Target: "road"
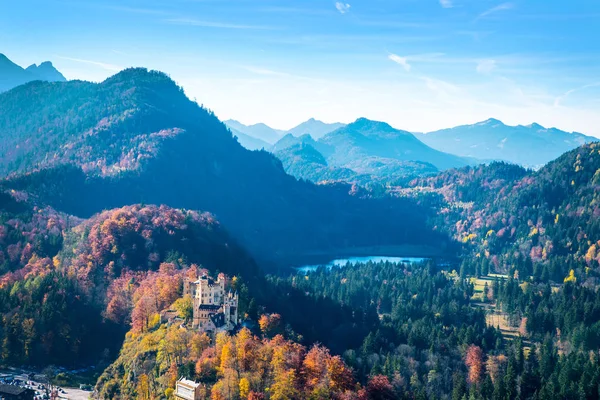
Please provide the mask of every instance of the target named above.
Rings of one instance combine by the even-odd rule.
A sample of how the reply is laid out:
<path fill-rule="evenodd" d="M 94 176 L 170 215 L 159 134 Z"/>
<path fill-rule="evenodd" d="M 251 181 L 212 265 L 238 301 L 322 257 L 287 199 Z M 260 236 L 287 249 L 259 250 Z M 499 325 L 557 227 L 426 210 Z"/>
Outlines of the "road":
<path fill-rule="evenodd" d="M 29 379 L 27 375 L 28 371 L 19 370 L 15 369 L 0 371 L 0 376 L 9 375 L 24 382 L 33 382 L 33 385 L 23 385 L 34 390 L 44 393 L 44 391 L 37 388 L 40 385 L 45 385 L 45 383 L 41 382 L 42 378 L 39 374 L 36 374 L 35 378 L 33 381 Z M 77 388 L 62 387 L 65 393 L 59 393 L 59 399 L 76 400 L 89 400 L 92 393 L 93 392 L 81 390 Z"/>

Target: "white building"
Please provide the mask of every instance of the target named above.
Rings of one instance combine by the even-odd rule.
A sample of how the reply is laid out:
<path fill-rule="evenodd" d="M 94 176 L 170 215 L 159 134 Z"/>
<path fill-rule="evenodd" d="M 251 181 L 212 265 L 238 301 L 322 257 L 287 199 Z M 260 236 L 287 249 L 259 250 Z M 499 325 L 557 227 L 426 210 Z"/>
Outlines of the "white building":
<path fill-rule="evenodd" d="M 176 385 L 176 389 L 174 394 L 176 399 L 189 400 L 200 400 L 201 398 L 200 388 L 201 384 L 190 380 L 188 380 L 183 377 L 177 381 Z"/>

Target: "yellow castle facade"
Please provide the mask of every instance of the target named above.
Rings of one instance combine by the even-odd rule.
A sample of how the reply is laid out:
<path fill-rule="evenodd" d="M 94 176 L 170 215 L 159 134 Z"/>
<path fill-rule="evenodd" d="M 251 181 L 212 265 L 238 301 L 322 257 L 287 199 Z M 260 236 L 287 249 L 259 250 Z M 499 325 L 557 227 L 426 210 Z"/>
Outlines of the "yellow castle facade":
<path fill-rule="evenodd" d="M 186 279 L 184 282 L 184 294 L 189 295 L 193 301 L 193 312 L 192 327 L 201 331 L 209 333 L 215 333 L 219 331 L 232 331 L 238 324 L 238 294 L 226 289 L 228 285 L 228 278 L 223 274 L 219 274 L 216 280 L 212 279 L 208 274 L 203 274 L 196 280 Z"/>

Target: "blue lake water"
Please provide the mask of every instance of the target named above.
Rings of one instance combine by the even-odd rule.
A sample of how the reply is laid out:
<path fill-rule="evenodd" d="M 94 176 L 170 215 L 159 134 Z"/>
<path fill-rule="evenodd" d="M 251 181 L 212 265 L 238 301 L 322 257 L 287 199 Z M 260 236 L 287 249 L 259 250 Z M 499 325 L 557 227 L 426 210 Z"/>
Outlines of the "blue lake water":
<path fill-rule="evenodd" d="M 411 257 L 399 257 L 377 256 L 366 256 L 364 257 L 352 257 L 332 260 L 328 263 L 312 265 L 307 265 L 295 268 L 297 271 L 303 273 L 314 271 L 320 266 L 324 266 L 330 269 L 335 266 L 343 267 L 349 263 L 353 265 L 359 263 L 366 263 L 370 261 L 375 263 L 382 262 L 387 262 L 399 264 L 403 264 L 418 263 L 426 260 L 429 258 Z"/>

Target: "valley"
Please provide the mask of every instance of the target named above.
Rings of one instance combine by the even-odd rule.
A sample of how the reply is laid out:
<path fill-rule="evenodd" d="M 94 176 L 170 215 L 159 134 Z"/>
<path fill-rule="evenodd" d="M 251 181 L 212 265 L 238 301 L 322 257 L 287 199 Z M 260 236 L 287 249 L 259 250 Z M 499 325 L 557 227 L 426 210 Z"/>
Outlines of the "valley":
<path fill-rule="evenodd" d="M 222 123 L 213 112 L 188 98 L 181 87 L 163 72 L 131 67 L 100 83 L 29 81 L 0 95 L 0 366 L 41 369 L 53 365 L 75 370 L 92 365 L 99 371 L 91 397 L 117 399 L 173 399 L 182 377 L 196 385 L 200 399 L 513 399 L 596 398 L 599 394 L 600 294 L 600 144 L 591 138 L 536 126 L 508 127 L 496 119 L 451 131 L 463 140 L 466 131 L 491 138 L 486 151 L 464 152 L 432 140 L 446 133 L 414 134 L 364 117 L 347 124 L 310 120 L 288 131 L 230 120 Z M 510 142 L 499 154 L 491 151 L 498 132 L 515 128 L 521 140 L 529 135 L 552 149 L 529 163 L 519 159 L 528 141 L 508 156 Z M 208 295 L 188 289 L 203 279 L 212 290 Z"/>

